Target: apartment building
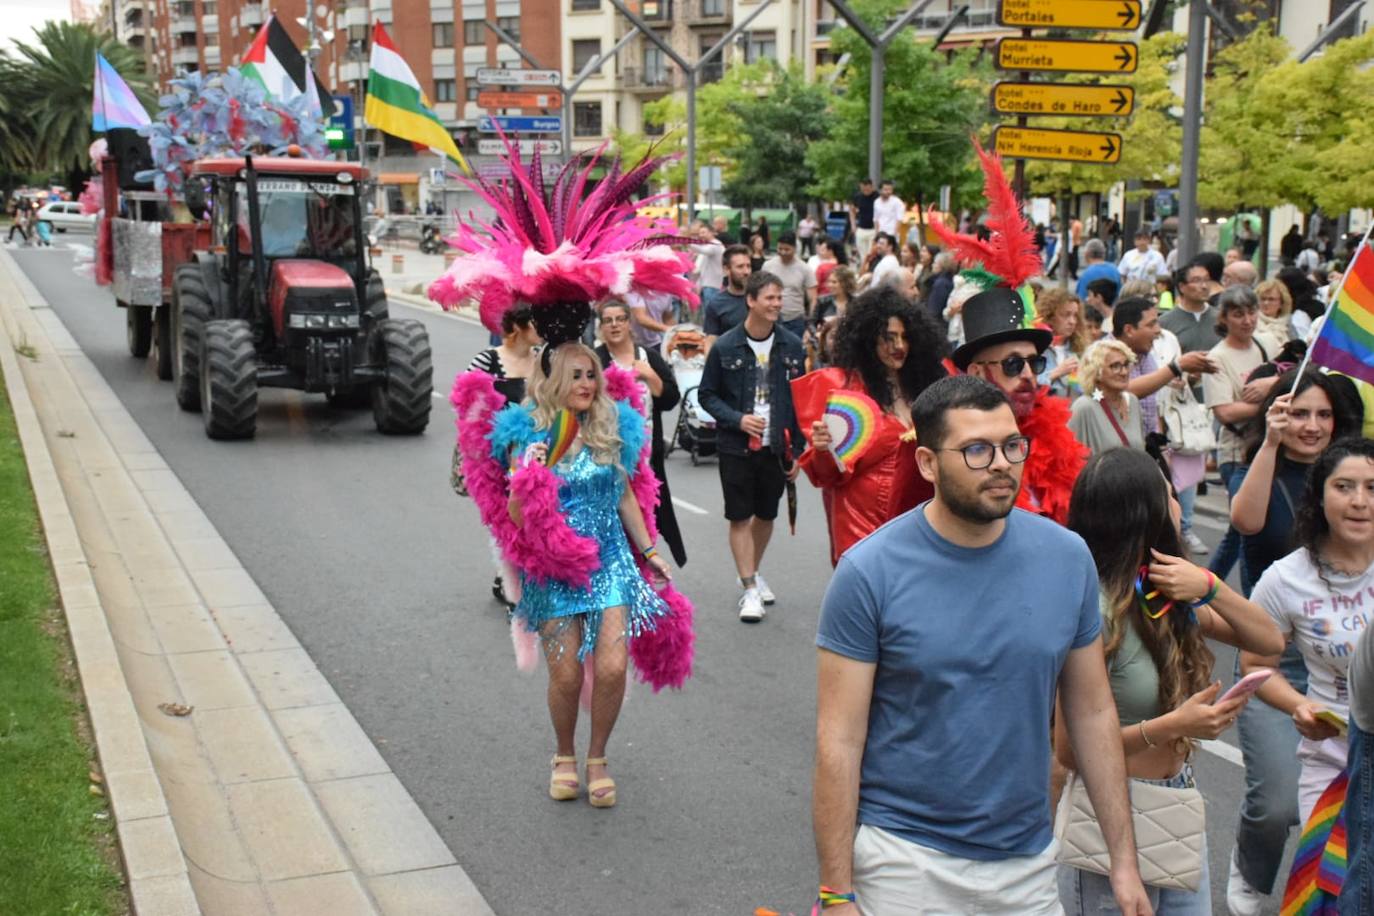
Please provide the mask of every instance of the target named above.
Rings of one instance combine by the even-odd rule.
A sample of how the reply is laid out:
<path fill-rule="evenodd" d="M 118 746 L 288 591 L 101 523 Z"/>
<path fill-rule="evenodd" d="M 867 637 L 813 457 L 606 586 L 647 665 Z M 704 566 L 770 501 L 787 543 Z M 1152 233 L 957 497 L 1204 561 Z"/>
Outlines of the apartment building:
<path fill-rule="evenodd" d="M 961 7 L 967 5 L 969 10 L 956 26 L 941 42 L 941 49 L 951 51 L 972 47 L 991 48 L 1000 37 L 1019 34 L 1019 30 L 1001 27 L 996 23 L 1000 0 L 936 0 L 911 22 L 910 28 L 920 40 L 932 40 L 943 30 L 953 14 Z M 849 27 L 826 0 L 809 0 L 815 10 L 813 18 L 815 25 L 810 41 L 811 54 L 808 64 L 808 75 L 814 75 L 817 68 L 836 61 L 838 55 L 831 50 L 832 32 Z"/>

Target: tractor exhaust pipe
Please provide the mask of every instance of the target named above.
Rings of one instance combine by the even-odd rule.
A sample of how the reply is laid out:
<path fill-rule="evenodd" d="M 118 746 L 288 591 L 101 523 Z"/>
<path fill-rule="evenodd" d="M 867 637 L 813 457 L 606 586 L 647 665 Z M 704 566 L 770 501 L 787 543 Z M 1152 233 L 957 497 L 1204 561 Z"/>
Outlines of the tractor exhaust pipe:
<path fill-rule="evenodd" d="M 251 253 L 257 290 L 255 305 L 254 323 L 266 314 L 267 286 L 267 270 L 261 235 L 262 224 L 256 172 L 251 155 L 245 154 L 245 175 L 250 225 L 253 230 L 250 234 L 251 242 Z"/>

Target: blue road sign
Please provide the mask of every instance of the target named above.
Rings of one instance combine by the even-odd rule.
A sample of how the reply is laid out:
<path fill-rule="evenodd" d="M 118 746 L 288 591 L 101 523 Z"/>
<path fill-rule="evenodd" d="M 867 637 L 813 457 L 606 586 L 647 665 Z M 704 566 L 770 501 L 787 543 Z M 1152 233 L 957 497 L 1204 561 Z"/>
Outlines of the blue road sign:
<path fill-rule="evenodd" d="M 496 134 L 498 124 L 501 131 L 509 133 L 562 133 L 562 116 L 496 116 L 481 115 L 478 119 L 478 131 Z"/>
<path fill-rule="evenodd" d="M 331 97 L 335 108 L 328 119 L 325 132 L 328 148 L 336 150 L 354 148 L 354 133 L 353 100 L 352 95 L 338 95 Z"/>

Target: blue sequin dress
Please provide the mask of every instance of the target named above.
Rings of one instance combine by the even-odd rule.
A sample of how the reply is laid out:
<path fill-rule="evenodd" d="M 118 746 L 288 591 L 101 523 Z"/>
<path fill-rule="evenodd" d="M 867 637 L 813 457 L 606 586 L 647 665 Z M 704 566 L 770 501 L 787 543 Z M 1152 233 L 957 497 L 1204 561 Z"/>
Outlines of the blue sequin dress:
<path fill-rule="evenodd" d="M 585 446 L 574 457 L 562 459 L 552 470 L 561 480 L 558 495 L 569 526 L 579 534 L 596 539 L 599 545 L 600 566 L 591 576 L 590 587 L 582 590 L 554 580 L 539 582 L 522 576 L 522 597 L 515 611 L 534 633 L 547 621 L 584 615 L 582 639 L 578 654 L 580 661 L 595 649 L 603 612 L 605 608 L 625 606 L 627 639 L 654 628 L 655 620 L 669 614 L 666 604 L 641 575 L 637 567 L 618 510 L 627 479 L 613 464 L 598 464 Z"/>

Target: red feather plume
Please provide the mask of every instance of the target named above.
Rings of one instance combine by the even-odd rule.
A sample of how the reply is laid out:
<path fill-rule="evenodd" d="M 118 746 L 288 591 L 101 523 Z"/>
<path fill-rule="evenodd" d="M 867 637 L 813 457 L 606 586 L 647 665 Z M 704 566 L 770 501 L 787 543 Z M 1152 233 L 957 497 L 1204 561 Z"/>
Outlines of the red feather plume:
<path fill-rule="evenodd" d="M 1034 233 L 1022 212 L 1021 206 L 1002 168 L 1000 156 L 985 150 L 974 136 L 972 141 L 985 177 L 984 191 L 988 205 L 986 225 L 992 236 L 985 242 L 972 235 L 958 233 L 946 226 L 941 219 L 932 219 L 929 224 L 960 261 L 969 264 L 980 262 L 985 270 L 1002 278 L 1003 284 L 1010 288 L 1017 288 L 1031 278 L 1043 273 L 1043 265 L 1034 238 Z"/>

